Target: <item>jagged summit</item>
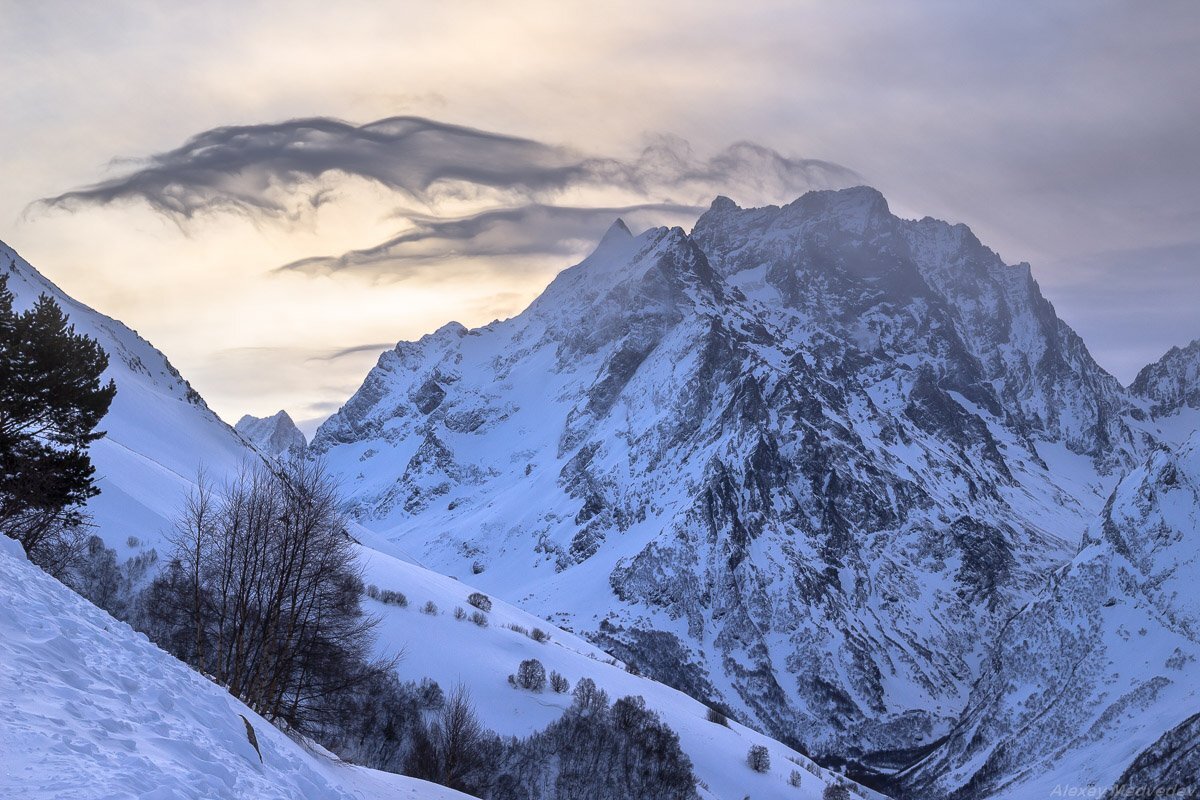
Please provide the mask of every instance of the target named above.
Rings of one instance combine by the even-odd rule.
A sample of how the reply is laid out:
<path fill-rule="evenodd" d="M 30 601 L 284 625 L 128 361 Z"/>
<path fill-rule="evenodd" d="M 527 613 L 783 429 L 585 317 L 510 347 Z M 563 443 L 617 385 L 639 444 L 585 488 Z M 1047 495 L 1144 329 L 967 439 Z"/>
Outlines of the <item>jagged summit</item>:
<path fill-rule="evenodd" d="M 235 430 L 242 435 L 259 450 L 269 456 L 275 457 L 303 452 L 307 446 L 307 440 L 284 409 L 271 416 L 259 418 L 251 415 L 244 415 L 235 426 Z"/>
<path fill-rule="evenodd" d="M 632 238 L 632 233 L 622 218 L 617 218 L 612 224 L 601 239 L 601 245 L 607 239 L 611 237 L 618 238 Z"/>
<path fill-rule="evenodd" d="M 722 195 L 718 195 L 713 200 L 709 208 L 709 212 L 718 213 L 736 210 L 740 210 L 740 206 L 729 197 Z"/>

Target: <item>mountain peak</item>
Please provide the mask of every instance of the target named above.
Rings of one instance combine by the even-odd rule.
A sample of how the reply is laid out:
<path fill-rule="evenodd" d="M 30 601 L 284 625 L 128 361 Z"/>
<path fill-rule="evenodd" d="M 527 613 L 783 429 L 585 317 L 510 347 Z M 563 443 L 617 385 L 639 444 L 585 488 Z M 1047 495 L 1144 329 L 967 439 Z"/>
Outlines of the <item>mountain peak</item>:
<path fill-rule="evenodd" d="M 604 235 L 601 240 L 601 244 L 610 240 L 626 240 L 634 237 L 632 233 L 622 218 L 618 217 L 610 226 Z"/>
<path fill-rule="evenodd" d="M 822 216 L 868 220 L 872 218 L 892 216 L 888 203 L 883 194 L 873 187 L 862 185 L 843 189 L 809 191 L 782 209 L 784 213 L 790 212 L 806 218 Z"/>
<path fill-rule="evenodd" d="M 281 410 L 270 416 L 259 418 L 248 414 L 243 416 L 234 427 L 236 431 L 262 452 L 270 456 L 280 456 L 295 452 L 302 452 L 307 446 L 307 440 L 286 411 Z"/>
<path fill-rule="evenodd" d="M 712 202 L 708 211 L 714 212 L 731 211 L 741 210 L 740 206 L 730 198 L 724 195 L 718 195 Z"/>
<path fill-rule="evenodd" d="M 1157 361 L 1143 368 L 1130 386 L 1130 392 L 1152 402 L 1155 415 L 1172 413 L 1184 407 L 1200 408 L 1200 338 L 1183 347 L 1174 346 Z"/>

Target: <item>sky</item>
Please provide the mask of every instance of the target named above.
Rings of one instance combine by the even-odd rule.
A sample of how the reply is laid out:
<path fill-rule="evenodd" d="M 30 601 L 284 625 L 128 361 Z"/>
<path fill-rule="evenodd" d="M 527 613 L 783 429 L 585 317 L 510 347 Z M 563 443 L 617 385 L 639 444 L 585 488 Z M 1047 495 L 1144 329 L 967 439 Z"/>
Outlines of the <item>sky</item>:
<path fill-rule="evenodd" d="M 882 190 L 896 214 L 965 222 L 1009 263 L 1029 261 L 1045 293 L 1105 367 L 1127 384 L 1141 366 L 1200 335 L 1200 6 L 1190 1 L 906 2 L 595 2 L 278 2 L 215 0 L 201 4 L 0 0 L 0 237 L 72 296 L 130 325 L 162 350 L 227 421 L 286 409 L 309 430 L 350 396 L 382 350 L 454 320 L 475 326 L 520 312 L 559 270 L 579 260 L 618 215 L 635 228 L 690 224 L 718 193 L 745 206 L 787 202 L 807 190 L 865 183 Z"/>

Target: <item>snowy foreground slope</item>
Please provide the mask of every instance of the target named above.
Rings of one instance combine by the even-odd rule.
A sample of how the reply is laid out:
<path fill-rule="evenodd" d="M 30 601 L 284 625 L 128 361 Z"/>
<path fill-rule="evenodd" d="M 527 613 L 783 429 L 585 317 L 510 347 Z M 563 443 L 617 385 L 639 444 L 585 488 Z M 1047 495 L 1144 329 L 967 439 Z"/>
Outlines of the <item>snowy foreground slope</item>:
<path fill-rule="evenodd" d="M 945 743 L 903 777 L 913 797 L 1012 798 L 1052 797 L 1056 787 L 1096 788 L 1125 787 L 1143 792 L 1183 788 L 1200 793 L 1200 736 L 1196 716 L 1200 709 L 1200 683 L 1197 678 L 1200 644 L 1200 435 L 1197 431 L 1181 448 L 1158 450 L 1119 484 L 1077 556 L 1053 575 L 1044 591 L 1006 626 L 964 714 Z"/>
<path fill-rule="evenodd" d="M 404 679 L 432 678 L 448 689 L 461 682 L 470 689 L 483 724 L 503 734 L 527 735 L 556 719 L 567 705 L 568 696 L 517 691 L 506 680 L 522 659 L 536 657 L 572 681 L 588 675 L 613 698 L 638 693 L 677 732 L 701 782 L 701 797 L 739 800 L 748 793 L 757 798 L 816 798 L 834 776 L 791 749 L 734 723 L 728 729 L 705 720 L 706 707 L 679 692 L 630 674 L 596 647 L 496 598 L 487 628 L 452 619 L 453 607 L 463 605 L 472 587 L 417 566 L 395 545 L 356 527 L 367 582 L 406 593 L 412 602 L 405 610 L 364 599 L 368 611 L 382 617 L 377 646 L 380 655 L 407 654 L 397 670 Z M 110 355 L 109 375 L 118 383 L 118 396 L 101 427 L 108 432 L 91 450 L 103 493 L 89 504 L 98 535 L 123 558 L 156 549 L 162 557 L 171 550 L 165 535 L 201 464 L 216 481 L 262 453 L 218 419 L 158 351 L 126 327 L 72 300 L 0 244 L 0 268 L 7 268 L 19 308 L 32 304 L 39 292 L 47 292 L 62 306 L 77 329 L 95 337 Z M 49 642 L 88 663 L 65 662 L 54 674 L 58 691 L 68 691 L 74 675 L 90 676 L 111 658 L 127 674 L 87 677 L 106 700 L 102 708 L 68 697 L 53 718 L 69 742 L 77 729 L 81 739 L 70 748 L 47 751 L 4 747 L 5 769 L 59 759 L 64 776 L 153 774 L 149 762 L 163 757 L 182 773 L 195 768 L 197 782 L 214 775 L 240 776 L 220 758 L 201 757 L 192 765 L 160 741 L 126 767 L 108 748 L 132 747 L 133 730 L 156 719 L 147 704 L 159 701 L 144 694 L 137 659 L 100 651 L 93 662 L 96 629 L 65 622 L 66 627 L 41 639 L 6 629 L 0 648 L 0 666 L 62 661 Z M 82 601 L 26 564 L 11 566 L 6 555 L 3 592 L 9 592 L 0 621 L 42 615 L 49 630 Z M 338 769 L 328 784 L 363 797 L 406 797 L 386 774 Z M 144 668 L 158 675 L 164 654 L 97 609 L 86 611 L 122 641 L 127 634 L 152 657 Z M 238 790 L 229 794 L 167 793 L 162 797 L 338 796 L 332 792 L 300 795 L 297 784 L 284 780 L 278 793 Z M 35 792 L 50 773 L 38 771 L 18 793 L 0 784 L 0 797 L 90 796 L 58 788 Z M 762 743 L 772 752 L 772 771 L 754 774 L 744 763 L 750 745 Z M 187 717 L 192 683 L 173 685 L 174 712 Z M 505 623 L 549 631 L 551 641 L 543 645 L 504 627 Z M 0 713 L 0 735 L 21 739 L 15 716 Z M 155 742 L 182 723 L 168 718 L 158 721 Z M 421 614 L 418 607 L 429 599 L 440 608 L 437 616 Z M 800 789 L 787 785 L 792 769 L 804 774 Z M 269 771 L 260 775 L 262 786 L 276 777 Z M 205 744 L 179 746 L 198 754 Z M 107 727 L 129 735 L 95 733 Z M 441 798 L 433 790 L 413 797 Z M 202 719 L 212 719 L 211 709 L 198 711 Z"/>
<path fill-rule="evenodd" d="M 319 750 L 293 741 L 222 689 L 148 642 L 146 638 L 87 602 L 28 562 L 16 541 L 0 536 L 0 797 L 39 800 L 110 798 L 244 800 L 454 800 L 468 796 L 422 781 L 348 765 Z M 262 760 L 249 742 L 243 717 L 253 725 Z"/>

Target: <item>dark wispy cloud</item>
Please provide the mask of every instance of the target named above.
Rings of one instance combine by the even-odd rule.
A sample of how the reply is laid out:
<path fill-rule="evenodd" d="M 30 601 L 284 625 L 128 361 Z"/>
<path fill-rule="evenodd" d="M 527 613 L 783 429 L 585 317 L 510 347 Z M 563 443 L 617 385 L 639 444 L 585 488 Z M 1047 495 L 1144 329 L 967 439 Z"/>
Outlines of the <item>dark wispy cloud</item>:
<path fill-rule="evenodd" d="M 341 348 L 315 354 L 309 357 L 307 361 L 318 361 L 329 362 L 366 353 L 377 354 L 394 347 L 392 342 L 375 342 Z"/>
<path fill-rule="evenodd" d="M 702 209 L 695 206 L 671 204 L 647 204 L 619 207 L 565 207 L 533 203 L 515 207 L 489 210 L 465 217 L 449 219 L 418 215 L 407 215 L 412 228 L 375 246 L 338 255 L 307 258 L 282 266 L 278 270 L 322 274 L 348 270 L 370 271 L 375 274 L 405 275 L 417 268 L 449 260 L 488 259 L 517 256 L 573 256 L 591 246 L 618 216 L 635 228 L 694 219 Z"/>
<path fill-rule="evenodd" d="M 430 202 L 445 193 L 497 190 L 539 199 L 576 187 L 618 188 L 661 199 L 664 193 L 694 201 L 701 195 L 740 186 L 780 192 L 786 197 L 806 189 L 848 184 L 860 180 L 853 171 L 826 161 L 790 157 L 755 143 L 739 142 L 710 157 L 698 157 L 683 138 L 659 136 L 633 158 L 587 155 L 569 147 L 417 117 L 393 117 L 361 125 L 317 116 L 272 124 L 218 127 L 198 134 L 176 149 L 131 162 L 134 168 L 122 175 L 40 201 L 45 205 L 63 208 L 141 199 L 159 212 L 184 220 L 205 212 L 230 211 L 267 216 L 295 216 L 306 206 L 318 206 L 329 200 L 327 179 L 341 175 L 362 177 L 416 200 Z"/>

